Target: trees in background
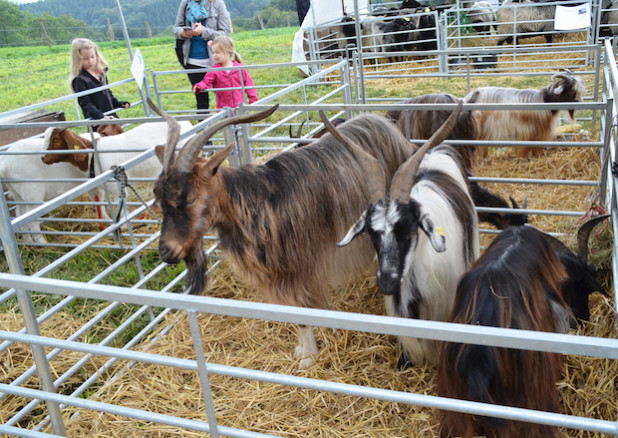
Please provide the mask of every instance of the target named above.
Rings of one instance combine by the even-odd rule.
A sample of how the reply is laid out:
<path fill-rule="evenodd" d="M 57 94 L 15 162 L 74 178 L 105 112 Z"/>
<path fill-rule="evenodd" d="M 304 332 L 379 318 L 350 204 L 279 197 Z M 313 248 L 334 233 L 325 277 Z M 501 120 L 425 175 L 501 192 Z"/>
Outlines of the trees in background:
<path fill-rule="evenodd" d="M 5 0 L 0 0 L 0 46 L 37 45 L 45 44 L 64 43 L 73 39 L 77 33 L 81 36 L 93 39 L 100 39 L 103 35 L 90 27 L 82 20 L 78 20 L 67 14 L 53 16 L 48 13 L 37 15 L 27 12 L 21 11 L 18 6 Z"/>
<path fill-rule="evenodd" d="M 119 36 L 121 31 L 119 25 L 117 6 L 115 0 L 99 0 L 95 1 L 73 0 L 38 0 L 40 1 L 20 5 L 19 10 L 23 13 L 30 13 L 37 18 L 48 12 L 48 17 L 63 14 L 69 14 L 74 20 L 83 22 L 100 33 L 107 34 L 108 19 L 113 27 L 115 33 Z M 295 0 L 225 0 L 226 5 L 232 17 L 234 26 L 238 30 L 246 30 L 297 25 Z M 120 3 L 127 28 L 131 37 L 140 38 L 147 36 L 146 21 L 153 35 L 169 35 L 176 16 L 180 0 L 121 0 Z M 0 0 L 4 4 L 8 0 Z"/>

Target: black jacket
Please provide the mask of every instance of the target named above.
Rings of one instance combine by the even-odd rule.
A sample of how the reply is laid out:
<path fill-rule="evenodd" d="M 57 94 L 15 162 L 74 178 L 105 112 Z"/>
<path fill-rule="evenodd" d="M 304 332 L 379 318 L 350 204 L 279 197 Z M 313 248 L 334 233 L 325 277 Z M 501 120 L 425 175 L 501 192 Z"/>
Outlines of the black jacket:
<path fill-rule="evenodd" d="M 84 96 L 78 98 L 78 102 L 82 110 L 84 117 L 96 120 L 105 117 L 104 113 L 117 108 L 121 108 L 126 102 L 120 101 L 113 96 L 112 92 L 108 89 L 92 94 Z M 107 80 L 104 73 L 101 81 L 86 71 L 80 70 L 78 76 L 73 79 L 72 84 L 73 88 L 76 93 L 96 88 L 107 84 Z"/>

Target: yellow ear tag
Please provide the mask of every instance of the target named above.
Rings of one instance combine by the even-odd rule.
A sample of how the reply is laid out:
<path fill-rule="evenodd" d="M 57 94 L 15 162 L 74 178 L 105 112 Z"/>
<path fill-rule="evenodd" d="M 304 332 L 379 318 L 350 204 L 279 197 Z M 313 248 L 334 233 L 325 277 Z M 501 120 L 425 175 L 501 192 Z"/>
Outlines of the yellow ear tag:
<path fill-rule="evenodd" d="M 409 17 L 408 17 L 403 17 L 405 21 L 408 21 L 409 23 L 410 19 Z"/>
<path fill-rule="evenodd" d="M 426 12 L 431 12 L 431 9 L 430 8 L 426 8 L 425 11 Z"/>
<path fill-rule="evenodd" d="M 81 148 L 77 145 L 74 145 L 74 150 L 78 150 Z"/>
<path fill-rule="evenodd" d="M 441 237 L 445 237 L 445 233 L 443 227 L 439 226 L 437 228 L 436 226 L 436 231 Z"/>

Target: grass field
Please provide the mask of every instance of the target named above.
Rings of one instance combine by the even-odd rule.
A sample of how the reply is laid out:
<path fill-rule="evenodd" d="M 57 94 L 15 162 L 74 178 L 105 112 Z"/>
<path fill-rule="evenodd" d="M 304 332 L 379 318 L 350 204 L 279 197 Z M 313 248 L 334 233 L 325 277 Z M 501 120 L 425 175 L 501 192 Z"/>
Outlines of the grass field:
<path fill-rule="evenodd" d="M 59 45 L 49 48 L 45 46 L 30 47 L 0 48 L 0 93 L 3 97 L 0 102 L 0 113 L 53 99 L 70 94 L 68 81 L 71 45 Z M 236 50 L 241 54 L 245 65 L 289 62 L 291 57 L 292 38 L 298 28 L 282 28 L 259 31 L 246 31 L 233 34 Z M 157 71 L 180 70 L 174 51 L 174 37 L 135 40 L 131 42 L 134 52 L 138 47 L 143 57 L 146 67 Z M 110 65 L 108 77 L 110 84 L 131 77 L 130 67 L 131 61 L 125 41 L 99 43 L 100 50 Z M 275 74 L 255 77 L 256 83 L 280 83 L 284 81 L 296 82 L 299 78 L 296 69 L 289 69 L 285 75 L 279 71 Z M 139 99 L 138 89 L 133 83 L 113 90 L 115 96 L 124 100 L 135 101 Z M 50 108 L 54 110 L 64 110 L 69 120 L 76 120 L 75 109 L 71 101 Z M 191 89 L 185 75 L 178 75 L 174 84 L 179 88 Z M 132 111 L 123 112 L 123 117 L 133 116 Z M 191 103 L 192 96 L 188 97 L 187 104 Z"/>

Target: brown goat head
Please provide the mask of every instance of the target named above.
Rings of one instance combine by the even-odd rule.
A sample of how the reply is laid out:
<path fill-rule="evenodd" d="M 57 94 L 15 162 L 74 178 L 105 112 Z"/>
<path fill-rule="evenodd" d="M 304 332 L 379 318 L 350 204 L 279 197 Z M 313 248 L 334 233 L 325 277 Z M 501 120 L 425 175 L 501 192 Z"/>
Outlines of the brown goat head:
<path fill-rule="evenodd" d="M 168 124 L 168 137 L 166 147 L 156 146 L 155 151 L 164 169 L 154 187 L 155 200 L 161 206 L 163 215 L 159 248 L 160 257 L 165 262 L 175 264 L 182 260 L 186 262 L 189 273 L 190 289 L 192 293 L 199 293 L 204 289 L 206 268 L 203 251 L 203 234 L 208 231 L 221 210 L 227 207 L 220 197 L 222 182 L 218 169 L 232 150 L 231 144 L 208 159 L 199 156 L 203 146 L 211 136 L 221 129 L 232 124 L 248 123 L 266 118 L 274 112 L 278 105 L 260 113 L 233 117 L 218 122 L 192 137 L 184 146 L 176 157 L 174 151 L 179 138 L 178 124 L 175 119 L 156 107 L 152 102 L 148 101 L 153 110 L 165 118 Z"/>
<path fill-rule="evenodd" d="M 573 72 L 568 69 L 564 69 L 563 71 L 553 74 L 551 78 L 553 82 L 549 89 L 552 96 L 548 101 L 567 102 L 580 102 L 584 100 L 582 96 L 585 90 L 585 86 L 583 80 L 579 77 L 574 75 Z M 574 119 L 575 109 L 570 109 L 567 111 L 572 121 Z"/>
<path fill-rule="evenodd" d="M 101 125 L 97 128 L 97 132 L 101 137 L 112 136 L 120 134 L 124 132 L 124 130 L 120 124 L 110 124 L 106 125 Z"/>
<path fill-rule="evenodd" d="M 73 150 L 92 149 L 93 146 L 91 141 L 77 135 L 69 129 L 54 128 L 45 135 L 49 139 L 47 151 L 62 151 Z M 61 162 L 66 162 L 74 165 L 82 171 L 86 172 L 89 167 L 89 159 L 88 154 L 84 153 L 66 154 L 56 154 L 48 152 L 41 158 L 44 163 L 49 165 Z"/>

